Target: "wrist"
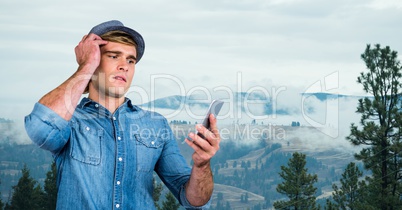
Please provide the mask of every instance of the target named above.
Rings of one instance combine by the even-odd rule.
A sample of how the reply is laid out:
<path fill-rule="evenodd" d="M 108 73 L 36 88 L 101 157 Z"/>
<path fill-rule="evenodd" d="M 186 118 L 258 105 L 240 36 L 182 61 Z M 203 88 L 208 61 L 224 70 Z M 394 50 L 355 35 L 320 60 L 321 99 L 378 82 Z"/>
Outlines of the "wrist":
<path fill-rule="evenodd" d="M 203 170 L 201 171 L 210 170 L 211 166 L 210 168 L 210 161 L 207 161 L 207 162 L 200 164 L 194 164 L 193 167 L 194 168 L 198 170 Z"/>
<path fill-rule="evenodd" d="M 83 63 L 85 64 L 80 64 L 77 70 L 77 72 L 79 72 L 85 74 L 90 74 L 92 75 L 96 70 L 98 66 L 98 65 L 90 63 Z"/>

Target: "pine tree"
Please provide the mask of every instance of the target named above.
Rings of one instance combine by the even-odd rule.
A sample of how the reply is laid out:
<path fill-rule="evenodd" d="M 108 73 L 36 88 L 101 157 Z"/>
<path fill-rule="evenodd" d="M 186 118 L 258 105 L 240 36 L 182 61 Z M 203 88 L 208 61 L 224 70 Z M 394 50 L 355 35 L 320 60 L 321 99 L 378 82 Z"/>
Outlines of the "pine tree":
<path fill-rule="evenodd" d="M 37 184 L 34 189 L 32 195 L 32 201 L 36 202 L 35 203 L 31 209 L 35 209 L 42 210 L 46 208 L 44 207 L 46 202 L 45 201 L 45 194 L 40 185 L 38 184 Z"/>
<path fill-rule="evenodd" d="M 355 154 L 356 159 L 363 161 L 365 168 L 372 171 L 372 179 L 369 183 L 370 195 L 368 202 L 372 202 L 375 206 L 375 208 L 384 210 L 391 209 L 402 209 L 402 203 L 400 196 L 402 192 L 400 172 L 402 164 L 401 160 L 402 148 L 401 138 L 402 134 L 401 91 L 401 66 L 399 60 L 397 60 L 397 52 L 391 50 L 388 46 L 383 48 L 378 44 L 372 48 L 369 44 L 361 57 L 366 65 L 368 72 L 362 72 L 358 78 L 357 82 L 362 84 L 364 91 L 371 95 L 371 98 L 360 99 L 357 108 L 357 113 L 361 114 L 360 126 L 353 124 L 351 126 L 351 133 L 347 138 L 353 145 L 366 145 L 358 154 Z"/>
<path fill-rule="evenodd" d="M 46 179 L 44 183 L 44 209 L 52 210 L 56 209 L 57 195 L 57 171 L 55 162 L 53 162 L 51 166 L 51 169 L 47 172 L 46 177 Z"/>
<path fill-rule="evenodd" d="M 166 197 L 166 199 L 162 204 L 162 210 L 177 210 L 180 206 L 180 205 L 177 201 L 173 194 L 170 192 L 168 193 L 167 193 L 165 197 Z"/>
<path fill-rule="evenodd" d="M 8 209 L 30 209 L 32 210 L 41 209 L 41 205 L 43 205 L 42 199 L 43 197 L 43 191 L 34 179 L 29 175 L 29 170 L 25 164 L 22 170 L 22 176 L 19 180 L 17 185 L 13 186 L 13 194 L 11 199 L 11 203 Z"/>
<path fill-rule="evenodd" d="M 336 205 L 333 205 L 341 209 L 347 209 L 354 210 L 358 209 L 358 207 L 362 205 L 363 200 L 365 199 L 362 192 L 362 189 L 359 188 L 359 179 L 363 174 L 359 169 L 354 162 L 350 162 L 347 166 L 340 180 L 341 185 L 340 189 L 337 185 L 333 184 L 333 188 L 334 192 L 332 193 L 334 202 L 335 201 Z"/>
<path fill-rule="evenodd" d="M 375 190 L 371 189 L 375 186 L 366 184 L 369 183 L 373 181 L 371 177 L 370 176 L 366 176 L 368 177 L 365 177 L 365 180 L 359 181 L 358 184 L 359 193 L 362 199 L 356 204 L 356 209 L 361 210 L 374 210 L 378 209 L 376 206 L 376 205 L 373 200 L 370 199 L 370 197 Z"/>
<path fill-rule="evenodd" d="M 163 187 L 162 183 L 157 183 L 154 177 L 153 180 L 153 198 L 154 204 L 156 208 L 156 209 L 160 210 L 161 209 L 159 203 L 160 196 L 163 189 Z"/>
<path fill-rule="evenodd" d="M 278 174 L 285 180 L 277 186 L 276 190 L 280 193 L 285 195 L 290 199 L 287 201 L 282 201 L 284 200 L 274 202 L 274 207 L 277 209 L 293 209 L 297 210 L 306 209 L 316 209 L 316 199 L 315 194 L 318 189 L 312 185 L 317 181 L 317 175 L 312 175 L 307 173 L 307 169 L 305 168 L 306 162 L 306 155 L 301 153 L 295 152 L 290 160 L 289 158 L 288 166 L 281 166 L 282 171 Z"/>
<path fill-rule="evenodd" d="M 326 207 L 325 205 L 324 210 L 338 210 L 339 208 L 328 199 L 326 201 Z"/>

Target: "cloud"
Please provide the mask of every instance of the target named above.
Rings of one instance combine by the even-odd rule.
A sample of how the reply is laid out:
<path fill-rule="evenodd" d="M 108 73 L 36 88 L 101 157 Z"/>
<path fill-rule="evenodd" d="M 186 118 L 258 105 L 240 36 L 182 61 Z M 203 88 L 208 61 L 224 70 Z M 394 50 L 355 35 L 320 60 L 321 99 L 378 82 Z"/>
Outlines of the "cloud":
<path fill-rule="evenodd" d="M 0 89 L 5 90 L 0 96 L 4 106 L 0 112 L 0 116 L 10 116 L 9 112 L 19 98 L 24 98 L 20 103 L 24 110 L 30 110 L 36 100 L 69 77 L 77 68 L 75 61 L 74 48 L 91 27 L 105 20 L 117 19 L 139 31 L 145 38 L 146 48 L 144 57 L 138 65 L 133 85 L 139 86 L 146 92 L 151 92 L 152 75 L 164 73 L 174 75 L 182 82 L 187 92 L 198 85 L 211 89 L 219 86 L 238 87 L 238 72 L 242 73 L 242 84 L 265 85 L 264 80 L 275 86 L 296 87 L 301 90 L 306 89 L 312 84 L 335 71 L 339 71 L 339 92 L 346 94 L 362 94 L 362 90 L 356 83 L 356 76 L 366 68 L 359 57 L 367 43 L 380 43 L 398 51 L 402 49 L 400 38 L 401 3 L 395 0 L 351 1 L 346 0 L 334 1 L 304 0 L 243 0 L 234 2 L 226 0 L 189 1 L 177 0 L 152 0 L 144 2 L 122 0 L 113 4 L 107 1 L 80 1 L 74 0 L 66 2 L 16 0 L 3 2 L 0 11 L 0 60 L 2 64 L 0 84 Z M 161 97 L 180 94 L 180 90 L 168 81 L 161 81 L 156 94 Z"/>

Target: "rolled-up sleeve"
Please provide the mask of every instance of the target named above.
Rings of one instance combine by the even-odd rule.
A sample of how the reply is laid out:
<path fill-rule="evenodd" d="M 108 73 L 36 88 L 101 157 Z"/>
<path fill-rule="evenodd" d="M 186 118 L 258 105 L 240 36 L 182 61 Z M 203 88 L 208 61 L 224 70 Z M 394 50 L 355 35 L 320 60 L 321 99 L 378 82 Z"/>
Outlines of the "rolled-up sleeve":
<path fill-rule="evenodd" d="M 69 122 L 61 117 L 51 109 L 39 103 L 36 103 L 32 111 L 29 115 L 25 117 L 25 128 L 28 135 L 34 143 L 38 145 L 41 149 L 49 150 L 54 155 L 58 153 L 64 146 L 68 141 L 70 136 L 71 130 Z"/>
<path fill-rule="evenodd" d="M 164 149 L 170 151 L 168 156 L 163 154 L 156 167 L 156 171 L 161 179 L 170 190 L 176 197 L 181 205 L 186 209 L 200 210 L 209 209 L 211 202 L 211 198 L 205 205 L 198 207 L 192 206 L 187 199 L 185 189 L 185 185 L 190 177 L 191 170 L 185 162 L 184 158 L 180 154 L 177 146 L 175 140 L 171 140 L 168 147 L 166 144 Z"/>

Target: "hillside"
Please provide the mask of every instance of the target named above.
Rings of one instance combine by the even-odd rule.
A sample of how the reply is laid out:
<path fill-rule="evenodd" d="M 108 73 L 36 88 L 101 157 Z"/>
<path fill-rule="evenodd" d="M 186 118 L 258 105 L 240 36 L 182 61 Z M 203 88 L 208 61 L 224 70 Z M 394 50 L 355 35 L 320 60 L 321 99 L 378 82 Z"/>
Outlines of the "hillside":
<path fill-rule="evenodd" d="M 320 179 L 316 186 L 318 190 L 317 196 L 330 195 L 332 183 L 337 181 L 344 168 L 353 158 L 353 152 L 347 145 L 346 140 L 334 139 L 325 135 L 316 128 L 299 126 L 300 127 L 248 124 L 228 124 L 219 126 L 222 138 L 220 150 L 212 160 L 213 173 L 216 185 L 213 196 L 213 206 L 219 202 L 225 204 L 229 202 L 232 207 L 246 208 L 258 205 L 269 208 L 276 199 L 283 198 L 275 189 L 277 184 L 282 181 L 278 175 L 281 165 L 286 165 L 291 153 L 297 151 L 307 154 L 307 168 L 310 173 L 316 173 Z M 14 133 L 12 124 L 3 125 L 1 132 L 8 135 L 2 135 L 0 147 L 0 167 L 1 191 L 3 201 L 8 201 L 12 186 L 16 184 L 20 176 L 20 171 L 24 164 L 28 165 L 32 176 L 41 183 L 44 179 L 52 160 L 50 153 L 40 149 L 36 146 L 31 144 L 12 144 Z M 183 141 L 189 131 L 194 131 L 194 124 L 184 124 L 180 121 L 176 124 L 172 123 L 171 127 L 176 136 L 179 148 L 190 165 L 193 151 Z"/>
<path fill-rule="evenodd" d="M 334 141 L 340 141 L 340 139 L 334 139 L 327 136 L 315 128 L 309 127 L 302 127 L 259 125 L 244 124 L 242 125 L 233 124 L 231 125 L 221 125 L 220 130 L 227 130 L 228 136 L 222 135 L 221 149 L 215 157 L 212 162 L 214 177 L 217 186 L 214 192 L 214 198 L 218 198 L 218 193 L 221 193 L 221 203 L 226 204 L 228 201 L 233 209 L 234 206 L 245 208 L 254 206 L 260 204 L 261 207 L 269 208 L 275 200 L 284 198 L 276 192 L 276 185 L 282 181 L 278 174 L 280 170 L 280 165 L 286 165 L 288 160 L 293 152 L 301 152 L 307 154 L 307 166 L 309 173 L 314 173 L 318 175 L 318 182 L 316 186 L 318 190 L 317 196 L 324 198 L 331 195 L 332 187 L 332 183 L 337 182 L 345 167 L 349 162 L 354 161 L 353 152 L 348 146 L 334 146 Z M 181 141 L 185 136 L 183 130 L 191 130 L 192 125 L 170 125 L 177 134 L 177 138 Z M 181 150 L 187 160 L 191 159 L 192 151 L 188 148 L 186 144 L 179 144 Z M 241 200 L 247 193 L 249 197 L 248 203 Z M 217 205 L 218 200 L 214 200 L 214 205 Z M 348 144 L 344 139 L 344 145 Z M 336 145 L 341 142 L 335 142 Z"/>

